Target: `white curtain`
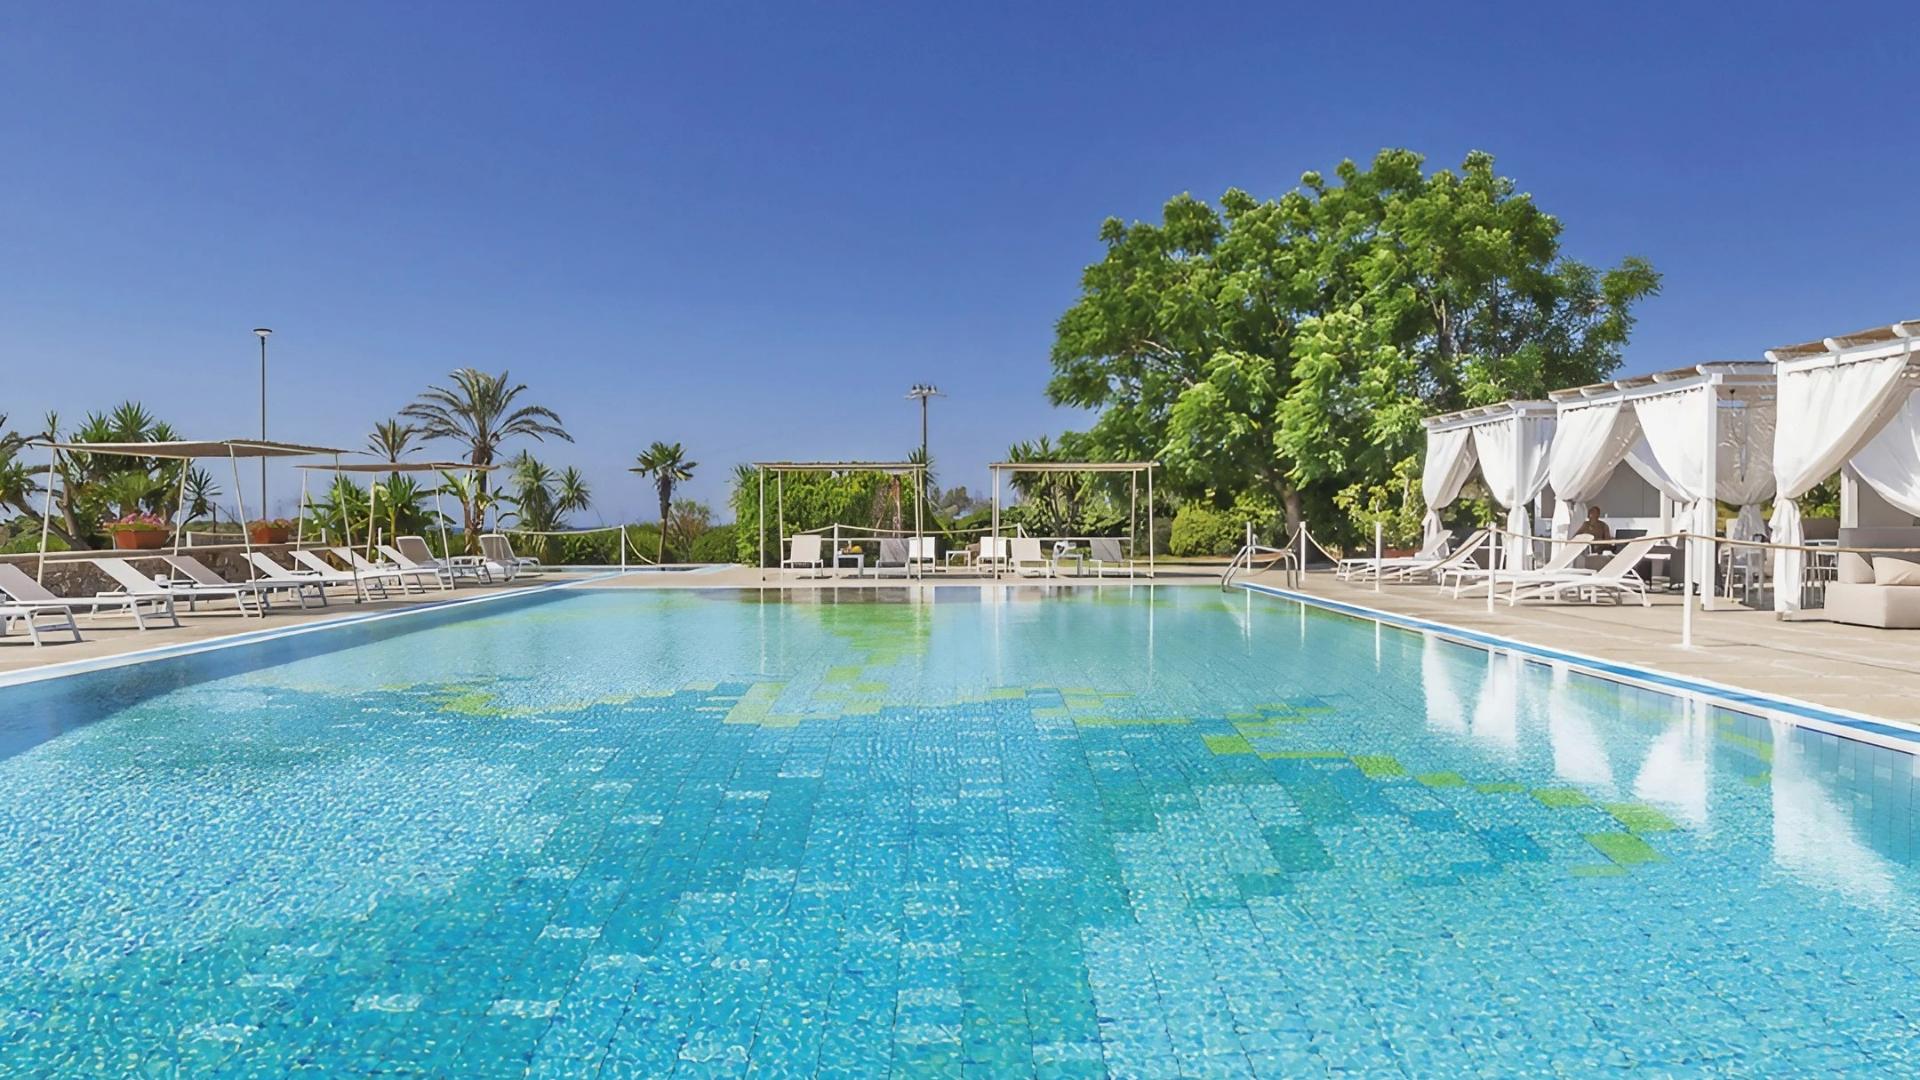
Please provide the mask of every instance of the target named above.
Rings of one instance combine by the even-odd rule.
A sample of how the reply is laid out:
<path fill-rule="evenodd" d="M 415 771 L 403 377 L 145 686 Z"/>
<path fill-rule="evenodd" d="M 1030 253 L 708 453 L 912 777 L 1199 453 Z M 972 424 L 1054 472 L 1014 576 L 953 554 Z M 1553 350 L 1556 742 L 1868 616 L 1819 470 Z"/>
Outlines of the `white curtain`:
<path fill-rule="evenodd" d="M 1509 533 L 1506 566 L 1518 569 L 1527 568 L 1530 548 L 1531 521 L 1527 505 L 1542 492 L 1548 481 L 1549 452 L 1555 429 L 1554 417 L 1515 415 L 1475 426 L 1472 430 L 1483 479 L 1495 501 L 1508 510 L 1506 526 Z"/>
<path fill-rule="evenodd" d="M 1715 407 L 1715 395 L 1709 386 L 1639 399 L 1633 403 L 1646 442 L 1670 486 L 1665 490 L 1680 506 L 1676 507 L 1677 520 L 1691 533 L 1710 536 L 1717 532 L 1714 492 L 1707 489 L 1707 426 L 1710 420 L 1707 410 Z M 1709 592 L 1712 553 L 1709 545 L 1689 544 L 1692 580 Z"/>
<path fill-rule="evenodd" d="M 1818 483 L 1834 474 L 1904 406 L 1911 387 L 1904 378 L 1911 352 L 1876 359 L 1801 367 L 1782 367 L 1778 374 L 1777 413 L 1773 462 L 1777 493 L 1771 523 L 1774 543 L 1798 546 L 1805 540 L 1797 500 Z M 1774 606 L 1777 611 L 1798 611 L 1804 558 L 1798 550 L 1779 548 L 1774 555 Z"/>
<path fill-rule="evenodd" d="M 1549 453 L 1549 481 L 1556 497 L 1552 534 L 1557 539 L 1567 538 L 1575 524 L 1585 516 L 1587 504 L 1597 497 L 1640 436 L 1633 414 L 1616 402 L 1577 405 L 1560 410 Z"/>
<path fill-rule="evenodd" d="M 1897 509 L 1910 515 L 1920 516 L 1920 393 L 1910 393 L 1902 407 L 1880 432 L 1853 456 L 1851 463 L 1857 475 Z"/>
<path fill-rule="evenodd" d="M 1718 427 L 1719 438 L 1718 499 L 1739 506 L 1738 514 L 1727 535 L 1748 541 L 1762 534 L 1765 523 L 1759 506 L 1774 495 L 1773 451 L 1777 416 L 1774 402 L 1756 399 L 1744 400 L 1736 398 L 1734 404 L 1721 406 Z"/>
<path fill-rule="evenodd" d="M 1476 465 L 1471 428 L 1463 428 L 1427 432 L 1426 458 L 1423 466 L 1422 493 L 1427 510 L 1424 521 L 1425 538 L 1429 543 L 1443 531 L 1440 511 L 1455 500 Z"/>

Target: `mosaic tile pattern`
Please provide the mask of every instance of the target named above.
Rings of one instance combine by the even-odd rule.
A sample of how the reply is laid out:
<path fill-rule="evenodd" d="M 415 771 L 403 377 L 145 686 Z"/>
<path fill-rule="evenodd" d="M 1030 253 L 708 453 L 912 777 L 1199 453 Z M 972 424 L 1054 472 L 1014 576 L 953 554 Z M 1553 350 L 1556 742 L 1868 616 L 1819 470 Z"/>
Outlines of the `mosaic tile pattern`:
<path fill-rule="evenodd" d="M 375 1074 L 466 1076 L 1156 1076 L 1740 1074 L 1911 1073 L 1919 1022 L 1911 757 L 1245 596 L 1117 588 L 1062 598 L 956 590 L 923 604 L 637 592 L 581 594 L 415 632 L 297 639 L 266 659 L 222 657 L 0 699 L 17 753 L 0 761 L 0 1065 L 9 1076 Z"/>

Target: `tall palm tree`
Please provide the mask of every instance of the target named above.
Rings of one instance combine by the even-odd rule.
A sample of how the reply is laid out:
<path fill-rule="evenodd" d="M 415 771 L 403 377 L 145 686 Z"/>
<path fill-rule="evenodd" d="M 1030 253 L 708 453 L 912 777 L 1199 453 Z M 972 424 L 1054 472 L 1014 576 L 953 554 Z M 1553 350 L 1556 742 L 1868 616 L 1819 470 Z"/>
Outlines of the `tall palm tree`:
<path fill-rule="evenodd" d="M 368 450 L 391 463 L 397 463 L 405 454 L 415 436 L 420 433 L 419 429 L 403 423 L 398 417 L 378 422 L 368 440 Z"/>
<path fill-rule="evenodd" d="M 479 469 L 474 498 L 461 500 L 468 551 L 477 550 L 479 512 L 491 489 L 485 467 L 492 465 L 504 441 L 525 436 L 540 442 L 551 435 L 572 443 L 557 413 L 541 405 L 514 405 L 527 386 L 509 381 L 509 372 L 492 375 L 469 367 L 451 373 L 452 387 L 430 386 L 418 400 L 402 409 L 400 416 L 418 422 L 418 434 L 427 439 L 445 438 L 461 443 L 466 449 L 468 461 Z"/>
<path fill-rule="evenodd" d="M 555 482 L 555 511 L 562 516 L 587 510 L 591 504 L 591 490 L 583 475 L 577 467 L 567 465 L 558 476 Z"/>
<path fill-rule="evenodd" d="M 677 484 L 691 479 L 698 462 L 686 460 L 681 444 L 656 441 L 636 457 L 636 465 L 628 471 L 651 477 L 659 497 L 660 515 L 660 538 L 657 561 L 664 562 L 667 526 L 674 488 Z"/>

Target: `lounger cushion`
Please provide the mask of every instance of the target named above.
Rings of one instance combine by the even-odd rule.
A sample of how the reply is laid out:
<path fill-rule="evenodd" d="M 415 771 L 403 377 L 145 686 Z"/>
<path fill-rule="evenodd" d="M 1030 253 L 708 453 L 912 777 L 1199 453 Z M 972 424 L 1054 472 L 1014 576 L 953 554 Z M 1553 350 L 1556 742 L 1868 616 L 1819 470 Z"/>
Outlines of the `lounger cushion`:
<path fill-rule="evenodd" d="M 1872 558 L 1873 579 L 1875 584 L 1886 586 L 1920 586 L 1920 563 L 1894 556 L 1877 555 Z"/>

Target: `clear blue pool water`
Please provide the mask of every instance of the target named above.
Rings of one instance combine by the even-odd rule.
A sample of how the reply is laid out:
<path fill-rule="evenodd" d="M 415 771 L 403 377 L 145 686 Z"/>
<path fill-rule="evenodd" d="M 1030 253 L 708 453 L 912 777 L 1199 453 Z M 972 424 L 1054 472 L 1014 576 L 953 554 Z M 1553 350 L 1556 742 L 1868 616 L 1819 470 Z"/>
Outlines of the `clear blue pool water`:
<path fill-rule="evenodd" d="M 1246 594 L 1113 587 L 1057 597 L 951 588 L 931 602 L 872 602 L 867 592 L 779 599 L 731 592 L 572 592 L 313 635 L 0 693 L 0 1071 L 7 1075 L 315 1075 L 1232 1076 L 1535 1074 L 1784 1075 L 1914 1071 L 1920 1011 L 1911 757 Z"/>

